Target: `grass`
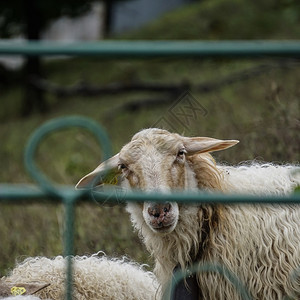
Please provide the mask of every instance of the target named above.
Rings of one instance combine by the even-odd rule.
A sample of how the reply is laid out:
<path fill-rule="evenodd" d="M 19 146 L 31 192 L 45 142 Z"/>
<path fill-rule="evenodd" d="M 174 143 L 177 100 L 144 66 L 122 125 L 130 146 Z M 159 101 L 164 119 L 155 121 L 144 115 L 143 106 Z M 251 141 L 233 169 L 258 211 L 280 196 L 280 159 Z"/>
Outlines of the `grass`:
<path fill-rule="evenodd" d="M 300 74 L 298 61 L 289 62 L 288 67 L 273 68 L 254 77 L 228 85 L 208 93 L 198 92 L 195 86 L 205 82 L 218 81 L 233 73 L 249 69 L 262 64 L 275 64 L 273 60 L 261 59 L 257 60 L 221 59 L 216 60 L 186 59 L 110 60 L 106 61 L 95 58 L 73 58 L 73 59 L 44 62 L 44 72 L 49 80 L 64 85 L 70 85 L 82 79 L 95 84 L 108 84 L 112 82 L 125 82 L 178 83 L 189 81 L 192 85 L 190 93 L 207 111 L 207 115 L 197 115 L 191 118 L 188 128 L 175 121 L 170 111 L 172 104 L 132 111 L 118 111 L 120 105 L 135 100 L 162 97 L 154 93 L 132 93 L 91 97 L 56 98 L 47 94 L 50 111 L 44 115 L 34 114 L 25 120 L 18 116 L 22 98 L 22 87 L 16 84 L 2 88 L 0 108 L 0 159 L 1 163 L 0 182 L 18 183 L 33 182 L 23 167 L 23 151 L 29 136 L 33 130 L 47 120 L 57 117 L 75 114 L 91 117 L 100 123 L 108 131 L 115 153 L 139 130 L 153 125 L 162 117 L 169 121 L 179 133 L 197 136 L 210 136 L 226 139 L 240 139 L 240 144 L 229 150 L 215 154 L 218 161 L 232 163 L 253 159 L 281 162 L 299 162 L 299 88 Z M 248 39 L 268 38 L 299 39 L 300 28 L 299 5 L 291 0 L 286 5 L 276 6 L 276 1 L 211 0 L 194 4 L 170 13 L 146 27 L 118 38 L 135 39 Z M 42 203 L 27 205 L 0 205 L 0 273 L 5 274 L 15 261 L 31 255 L 43 255 L 50 256 L 62 254 L 63 210 L 62 206 Z M 101 250 L 112 256 L 126 255 L 141 263 L 153 263 L 132 228 L 127 214 L 123 206 L 105 207 L 93 204 L 81 204 L 76 209 L 75 254 L 90 254 Z M 39 167 L 56 183 L 74 185 L 85 174 L 97 166 L 101 160 L 101 149 L 87 132 L 76 128 L 51 135 L 40 146 L 36 157 Z M 176 109 L 184 108 L 186 103 L 184 98 Z M 174 96 L 174 101 L 180 98 L 179 94 Z"/>

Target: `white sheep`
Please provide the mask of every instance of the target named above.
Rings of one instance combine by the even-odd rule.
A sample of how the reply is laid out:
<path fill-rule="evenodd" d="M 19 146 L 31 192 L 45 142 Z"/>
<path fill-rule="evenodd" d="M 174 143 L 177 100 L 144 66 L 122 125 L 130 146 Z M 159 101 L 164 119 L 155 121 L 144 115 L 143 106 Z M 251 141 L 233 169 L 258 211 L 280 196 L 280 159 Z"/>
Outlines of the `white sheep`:
<path fill-rule="evenodd" d="M 145 271 L 144 267 L 124 259 L 109 259 L 105 256 L 76 256 L 72 258 L 73 264 L 73 299 L 80 300 L 87 300 L 112 299 L 116 300 L 125 299 L 131 299 L 142 300 L 146 299 L 153 300 L 159 295 L 158 286 L 156 279 L 153 273 Z M 28 258 L 13 269 L 8 276 L 1 279 L 0 284 L 0 296 L 9 296 L 10 290 L 13 286 L 21 287 L 31 285 L 31 290 L 28 289 L 28 294 L 34 293 L 34 296 L 25 296 L 30 300 L 35 296 L 44 299 L 59 300 L 64 299 L 66 287 L 66 265 L 67 259 L 60 256 L 51 259 L 44 257 L 38 257 Z M 36 286 L 38 291 L 32 290 Z M 18 296 L 20 300 L 22 296 Z"/>
<path fill-rule="evenodd" d="M 247 288 L 253 299 L 282 299 L 287 296 L 300 300 L 300 287 L 299 278 L 293 278 L 292 274 L 300 265 L 300 208 L 296 205 L 253 205 L 249 204 L 239 205 L 152 203 L 146 201 L 142 204 L 128 202 L 127 209 L 131 215 L 131 219 L 147 248 L 156 260 L 154 272 L 165 289 L 175 267 L 179 266 L 184 270 L 194 263 L 215 263 L 220 264 L 235 274 Z M 122 174 L 121 185 L 129 189 L 136 188 L 147 192 L 156 191 L 165 193 L 176 190 L 197 190 L 264 195 L 276 195 L 289 194 L 300 182 L 294 166 L 285 166 L 253 163 L 234 167 L 217 165 L 209 152 L 223 150 L 238 143 L 234 140 L 223 140 L 201 137 L 189 138 L 158 129 L 146 129 L 136 134 L 128 144 L 123 147 L 119 153 L 99 166 L 92 172 L 79 181 L 77 188 L 89 187 L 91 183 L 101 185 L 100 175 L 108 169 L 117 174 Z M 216 272 L 197 273 L 199 299 L 241 299 L 240 295 L 229 281 Z"/>

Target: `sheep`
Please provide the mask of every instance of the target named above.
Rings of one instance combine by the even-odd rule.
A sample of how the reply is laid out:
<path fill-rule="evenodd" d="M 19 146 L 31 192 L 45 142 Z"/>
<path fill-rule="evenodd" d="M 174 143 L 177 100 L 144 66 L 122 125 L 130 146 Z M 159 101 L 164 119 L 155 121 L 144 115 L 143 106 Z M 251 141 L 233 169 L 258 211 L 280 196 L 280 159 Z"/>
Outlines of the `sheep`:
<path fill-rule="evenodd" d="M 143 266 L 125 259 L 110 259 L 105 256 L 91 255 L 93 256 L 78 256 L 72 257 L 73 267 L 73 299 L 80 300 L 113 299 L 117 300 L 124 299 L 134 299 L 141 300 L 148 299 L 154 300 L 159 294 L 158 285 L 155 277 L 153 273 L 145 271 Z M 31 284 L 31 290 L 26 290 L 28 294 L 32 293 L 41 299 L 49 299 L 53 300 L 64 299 L 66 284 L 65 285 L 67 259 L 61 256 L 57 256 L 52 259 L 44 257 L 34 257 L 28 258 L 14 268 L 7 277 L 2 278 L 0 282 L 0 296 L 9 296 L 11 287 L 15 286 L 26 287 Z M 25 296 L 30 300 L 32 296 Z"/>
<path fill-rule="evenodd" d="M 133 225 L 138 232 L 147 249 L 155 259 L 154 271 L 164 292 L 172 275 L 174 268 L 179 267 L 186 271 L 193 264 L 203 265 L 207 263 L 219 264 L 236 275 L 247 288 L 253 299 L 282 299 L 287 296 L 300 300 L 300 279 L 292 276 L 300 265 L 300 210 L 297 205 L 249 204 L 199 204 L 153 203 L 146 201 L 142 203 L 127 203 L 127 210 L 130 214 Z M 251 163 L 235 167 L 216 164 L 210 152 L 226 149 L 237 144 L 238 140 L 222 140 L 204 137 L 185 137 L 161 129 L 149 128 L 136 133 L 130 142 L 124 146 L 118 154 L 101 164 L 93 171 L 81 179 L 75 187 L 79 189 L 103 184 L 108 170 L 120 178 L 119 183 L 124 189 L 138 189 L 147 192 L 167 193 L 179 190 L 216 192 L 227 193 L 263 195 L 285 195 L 291 193 L 300 182 L 296 172 L 297 166 Z M 199 299 L 242 299 L 239 294 L 228 280 L 216 272 L 197 272 L 197 278 Z"/>

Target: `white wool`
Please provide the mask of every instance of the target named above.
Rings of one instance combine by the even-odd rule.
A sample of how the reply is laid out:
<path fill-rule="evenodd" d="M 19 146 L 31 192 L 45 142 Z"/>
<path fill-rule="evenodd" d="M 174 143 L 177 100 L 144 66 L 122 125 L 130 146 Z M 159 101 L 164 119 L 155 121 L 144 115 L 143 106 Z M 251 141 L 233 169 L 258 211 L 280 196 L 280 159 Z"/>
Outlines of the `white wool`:
<path fill-rule="evenodd" d="M 126 299 L 156 299 L 158 291 L 158 285 L 153 273 L 145 271 L 144 267 L 124 259 L 120 260 L 116 259 L 109 259 L 105 256 L 95 256 L 76 256 L 72 259 L 73 263 L 73 290 L 74 294 L 73 299 L 80 300 L 113 299 L 117 300 Z M 42 299 L 50 299 L 54 300 L 63 299 L 65 294 L 66 258 L 58 256 L 52 259 L 44 257 L 37 257 L 29 258 L 17 265 L 5 279 L 6 283 L 22 282 L 23 284 L 35 282 L 36 283 L 50 283 L 50 285 L 35 294 Z"/>
<path fill-rule="evenodd" d="M 292 275 L 300 266 L 300 207 L 296 205 L 228 205 L 218 206 L 220 210 L 220 217 L 215 228 L 211 225 L 208 235 L 203 245 L 202 237 L 204 220 L 214 223 L 212 210 L 216 209 L 214 205 L 180 205 L 178 226 L 169 234 L 161 234 L 153 232 L 146 224 L 142 214 L 141 204 L 127 203 L 127 209 L 131 216 L 131 221 L 149 251 L 156 261 L 154 271 L 164 290 L 172 277 L 173 269 L 179 264 L 183 268 L 188 268 L 200 251 L 203 252 L 198 261 L 202 263 L 215 263 L 223 265 L 237 276 L 249 291 L 253 299 L 259 299 L 278 300 L 288 296 L 292 299 L 300 299 L 300 284 L 299 279 L 293 279 Z M 283 195 L 291 193 L 296 186 L 300 184 L 296 166 L 278 166 L 280 165 L 254 163 L 236 167 L 224 166 L 217 166 L 222 173 L 223 180 L 221 184 L 225 191 L 231 193 L 261 195 Z M 220 300 L 233 299 L 242 299 L 231 283 L 216 273 L 198 273 L 199 288 L 204 300 L 216 299 Z"/>
<path fill-rule="evenodd" d="M 278 165 L 267 163 L 260 164 L 256 162 L 234 166 L 217 166 L 224 175 L 224 180 L 223 185 L 227 188 L 228 192 L 243 194 L 264 195 L 283 195 L 291 193 L 296 186 L 300 184 L 300 168 L 292 165 Z"/>

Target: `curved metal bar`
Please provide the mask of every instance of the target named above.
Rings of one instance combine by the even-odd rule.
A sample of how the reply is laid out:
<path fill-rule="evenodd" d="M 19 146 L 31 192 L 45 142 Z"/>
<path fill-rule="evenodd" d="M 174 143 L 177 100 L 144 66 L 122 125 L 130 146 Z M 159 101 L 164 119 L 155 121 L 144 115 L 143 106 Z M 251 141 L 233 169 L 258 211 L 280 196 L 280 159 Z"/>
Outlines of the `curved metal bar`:
<path fill-rule="evenodd" d="M 73 276 L 72 271 L 72 261 L 71 256 L 74 252 L 74 208 L 76 200 L 84 193 L 69 189 L 68 190 L 55 187 L 38 167 L 35 162 L 35 155 L 38 147 L 44 138 L 59 130 L 74 127 L 81 127 L 91 132 L 96 138 L 104 152 L 104 160 L 108 159 L 111 155 L 111 146 L 110 141 L 106 133 L 99 124 L 88 118 L 76 116 L 71 116 L 69 117 L 57 118 L 47 122 L 36 130 L 29 139 L 25 149 L 25 153 L 24 157 L 26 169 L 34 180 L 40 185 L 41 189 L 45 191 L 48 197 L 51 196 L 59 197 L 62 201 L 65 207 L 65 220 L 64 243 L 64 254 L 67 258 L 66 287 L 66 299 L 71 300 L 72 298 L 72 280 Z"/>
<path fill-rule="evenodd" d="M 110 141 L 106 133 L 99 124 L 89 118 L 76 116 L 72 116 L 68 117 L 57 118 L 47 122 L 41 126 L 33 133 L 29 139 L 25 149 L 24 160 L 26 169 L 34 180 L 39 184 L 41 188 L 51 195 L 60 196 L 63 198 L 67 198 L 66 195 L 62 194 L 59 188 L 55 187 L 38 167 L 35 162 L 35 155 L 38 147 L 44 138 L 57 131 L 63 129 L 74 127 L 80 127 L 85 129 L 91 132 L 96 138 L 100 145 L 103 150 L 103 156 L 104 160 L 108 159 L 111 155 L 111 146 Z M 76 192 L 78 197 L 81 193 Z"/>

